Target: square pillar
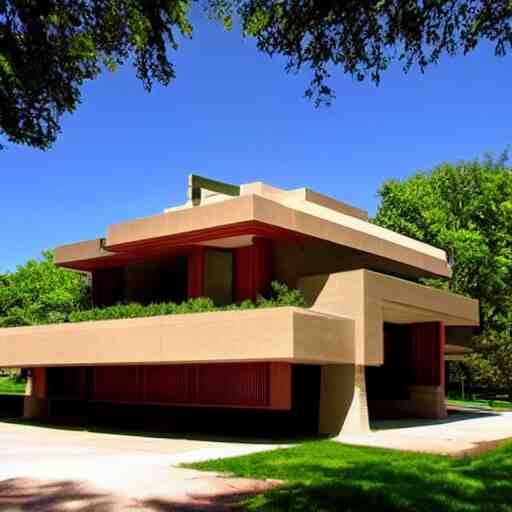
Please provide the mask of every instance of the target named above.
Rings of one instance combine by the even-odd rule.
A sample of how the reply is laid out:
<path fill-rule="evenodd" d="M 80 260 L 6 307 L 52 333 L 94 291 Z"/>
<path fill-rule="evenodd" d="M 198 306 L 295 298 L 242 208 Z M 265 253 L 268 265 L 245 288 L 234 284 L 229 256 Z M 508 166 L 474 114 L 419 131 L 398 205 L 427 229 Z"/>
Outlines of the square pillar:
<path fill-rule="evenodd" d="M 49 415 L 49 401 L 47 397 L 47 373 L 46 368 L 34 368 L 29 370 L 29 374 L 24 401 L 24 410 L 23 414 L 24 418 L 29 419 L 46 420 Z"/>
<path fill-rule="evenodd" d="M 324 435 L 337 436 L 343 441 L 343 436 L 367 434 L 370 430 L 365 379 L 365 369 L 363 365 L 342 364 L 322 366 L 321 371 L 320 405 L 319 410 L 319 433 Z"/>
<path fill-rule="evenodd" d="M 235 301 L 240 302 L 247 300 L 255 301 L 259 295 L 263 295 L 269 291 L 272 274 L 272 248 L 271 241 L 260 237 L 254 237 L 252 246 L 243 247 L 236 249 L 235 256 Z"/>
<path fill-rule="evenodd" d="M 414 413 L 418 416 L 431 419 L 440 419 L 448 417 L 445 402 L 445 327 L 443 322 L 428 322 L 426 323 L 410 324 L 410 334 L 412 346 L 411 355 L 411 384 L 409 391 Z"/>

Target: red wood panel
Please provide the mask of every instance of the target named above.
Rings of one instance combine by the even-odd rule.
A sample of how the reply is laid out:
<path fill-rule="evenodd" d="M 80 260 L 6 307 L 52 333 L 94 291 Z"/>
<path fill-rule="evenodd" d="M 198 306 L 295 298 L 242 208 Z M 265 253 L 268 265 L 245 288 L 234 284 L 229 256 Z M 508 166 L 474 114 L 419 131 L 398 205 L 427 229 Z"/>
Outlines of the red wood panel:
<path fill-rule="evenodd" d="M 445 341 L 445 332 L 444 323 L 440 322 L 430 322 L 426 323 L 411 324 L 410 331 L 412 346 L 412 360 L 411 362 L 414 374 L 413 383 L 417 385 L 436 386 L 440 386 L 444 385 Z"/>
<path fill-rule="evenodd" d="M 235 301 L 240 302 L 247 300 L 256 300 L 257 296 L 266 294 L 269 290 L 272 274 L 272 248 L 271 241 L 259 237 L 254 239 L 251 246 L 236 249 L 235 254 Z"/>
<path fill-rule="evenodd" d="M 252 264 L 252 258 L 253 250 L 251 246 L 235 249 L 235 263 L 234 267 L 235 271 L 234 279 L 235 291 L 234 295 L 236 302 L 241 302 L 245 300 L 254 300 L 253 298 L 254 292 L 251 272 Z"/>
<path fill-rule="evenodd" d="M 38 398 L 46 398 L 47 394 L 47 372 L 46 368 L 39 367 L 31 369 L 32 375 L 32 394 Z"/>
<path fill-rule="evenodd" d="M 196 298 L 204 295 L 204 269 L 205 265 L 204 248 L 203 246 L 195 246 L 191 251 L 188 258 L 188 294 L 189 298 Z"/>
<path fill-rule="evenodd" d="M 94 367 L 93 372 L 92 400 L 101 401 L 179 405 L 287 409 L 291 408 L 291 366 L 286 363 L 227 363 L 223 364 L 136 366 L 116 366 Z"/>
<path fill-rule="evenodd" d="M 232 406 L 237 405 L 266 407 L 270 406 L 270 380 L 269 365 L 265 363 L 248 363 L 244 364 L 233 364 L 197 365 L 197 402 L 206 405 L 225 405 Z"/>
<path fill-rule="evenodd" d="M 253 241 L 254 255 L 254 259 L 253 263 L 254 267 L 253 275 L 254 285 L 254 289 L 256 296 L 260 294 L 265 295 L 269 290 L 272 277 L 272 246 L 271 241 L 263 238 L 255 238 Z"/>
<path fill-rule="evenodd" d="M 103 401 L 136 402 L 141 401 L 139 374 L 139 367 L 135 366 L 99 366 L 93 368 L 92 399 Z"/>
<path fill-rule="evenodd" d="M 174 366 L 148 366 L 142 367 L 144 373 L 145 397 L 145 401 L 153 403 L 191 403 L 196 401 L 195 370 L 193 366 L 189 365 Z"/>

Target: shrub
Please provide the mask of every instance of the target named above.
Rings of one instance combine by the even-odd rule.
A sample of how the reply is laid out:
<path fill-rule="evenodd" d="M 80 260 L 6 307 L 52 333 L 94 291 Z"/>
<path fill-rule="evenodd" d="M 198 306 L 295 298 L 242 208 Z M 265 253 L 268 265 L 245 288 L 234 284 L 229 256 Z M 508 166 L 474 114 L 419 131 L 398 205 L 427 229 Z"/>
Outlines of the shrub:
<path fill-rule="evenodd" d="M 242 310 L 291 306 L 304 307 L 305 301 L 300 291 L 292 289 L 281 283 L 274 281 L 271 285 L 271 294 L 269 298 L 260 297 L 254 302 L 249 300 L 223 307 L 216 306 L 210 298 L 203 297 L 190 299 L 179 304 L 170 302 L 166 303 L 154 303 L 147 305 L 142 305 L 138 303 L 120 304 L 112 306 L 72 312 L 64 318 L 60 316 L 55 318 L 55 323 L 68 322 L 77 322 L 116 319 L 146 317 L 176 314 L 185 314 L 233 310 Z"/>

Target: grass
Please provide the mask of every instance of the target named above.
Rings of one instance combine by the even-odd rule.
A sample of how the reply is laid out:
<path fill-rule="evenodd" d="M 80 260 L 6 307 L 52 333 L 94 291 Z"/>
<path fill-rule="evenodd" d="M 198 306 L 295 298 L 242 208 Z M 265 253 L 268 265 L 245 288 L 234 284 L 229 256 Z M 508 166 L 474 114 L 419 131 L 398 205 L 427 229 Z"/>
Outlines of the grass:
<path fill-rule="evenodd" d="M 0 376 L 0 394 L 24 394 L 25 390 L 26 382 L 22 381 L 17 383 L 13 377 L 3 376 L 5 377 Z"/>
<path fill-rule="evenodd" d="M 508 401 L 498 400 L 473 400 L 451 399 L 447 399 L 447 405 L 469 407 L 478 408 L 482 408 L 482 407 L 494 410 L 512 409 L 512 402 Z"/>
<path fill-rule="evenodd" d="M 318 441 L 303 444 L 293 448 L 283 449 L 241 457 L 190 464 L 186 466 L 202 470 L 226 472 L 244 477 L 286 480 L 286 484 L 265 494 L 249 498 L 239 504 L 241 508 L 252 512 L 281 511 L 358 512 L 372 510 L 383 512 L 479 512 L 483 511 L 502 512 L 512 512 L 512 442 L 478 457 L 468 457 L 460 459 L 424 454 L 407 453 L 390 450 L 350 446 L 331 441 Z"/>

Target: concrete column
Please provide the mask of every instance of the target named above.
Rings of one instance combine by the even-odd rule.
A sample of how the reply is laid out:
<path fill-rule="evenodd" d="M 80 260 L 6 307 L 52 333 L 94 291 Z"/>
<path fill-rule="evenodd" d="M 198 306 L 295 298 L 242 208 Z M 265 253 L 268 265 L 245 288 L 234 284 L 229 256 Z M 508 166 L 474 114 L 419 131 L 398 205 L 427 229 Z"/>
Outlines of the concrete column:
<path fill-rule="evenodd" d="M 34 368 L 29 371 L 29 375 L 25 395 L 23 417 L 27 419 L 31 419 L 44 420 L 48 418 L 49 412 L 49 401 L 47 397 L 46 372 L 46 368 Z"/>
<path fill-rule="evenodd" d="M 319 424 L 319 433 L 332 436 L 369 433 L 369 422 L 365 380 L 364 366 L 358 365 L 345 364 L 343 365 L 331 365 L 323 366 L 321 372 Z"/>

